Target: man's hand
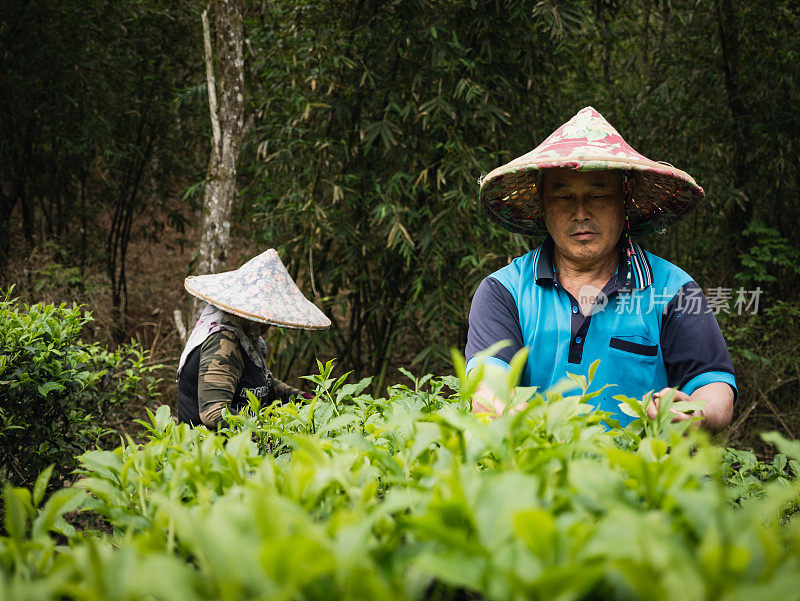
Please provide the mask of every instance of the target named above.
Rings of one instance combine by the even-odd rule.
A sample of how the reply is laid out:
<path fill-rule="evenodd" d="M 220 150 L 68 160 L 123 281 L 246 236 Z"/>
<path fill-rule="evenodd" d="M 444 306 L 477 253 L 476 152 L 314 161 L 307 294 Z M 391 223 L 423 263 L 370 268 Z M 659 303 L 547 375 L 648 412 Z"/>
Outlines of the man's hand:
<path fill-rule="evenodd" d="M 505 403 L 498 399 L 487 385 L 481 382 L 478 386 L 472 398 L 472 411 L 476 414 L 489 413 L 493 419 L 502 415 L 506 407 Z M 509 410 L 509 412 L 520 411 L 526 407 L 528 403 L 520 403 Z"/>
<path fill-rule="evenodd" d="M 703 409 L 693 414 L 684 413 L 672 408 L 673 422 L 686 421 L 698 416 L 704 419 L 698 424 L 707 430 L 718 431 L 728 426 L 731 420 L 733 409 L 733 391 L 729 385 L 721 382 L 714 382 L 701 387 L 696 390 L 690 395 L 672 388 L 665 388 L 653 394 L 653 399 L 647 408 L 647 414 L 650 419 L 654 419 L 657 415 L 660 399 L 671 390 L 675 391 L 674 402 L 694 400 L 704 400 L 708 403 Z"/>
<path fill-rule="evenodd" d="M 489 404 L 488 406 L 486 400 L 477 396 L 473 396 L 472 401 L 472 412 L 476 414 L 489 413 L 495 413 Z"/>
<path fill-rule="evenodd" d="M 660 399 L 673 389 L 669 388 L 665 388 L 660 391 L 653 393 L 651 401 L 647 408 L 647 414 L 650 419 L 655 419 L 657 415 L 659 407 Z M 673 414 L 672 422 L 686 421 L 698 416 L 703 417 L 703 412 L 701 410 L 692 414 L 681 412 L 671 406 L 670 409 Z M 690 396 L 683 392 L 675 389 L 674 402 L 679 402 L 691 400 Z"/>

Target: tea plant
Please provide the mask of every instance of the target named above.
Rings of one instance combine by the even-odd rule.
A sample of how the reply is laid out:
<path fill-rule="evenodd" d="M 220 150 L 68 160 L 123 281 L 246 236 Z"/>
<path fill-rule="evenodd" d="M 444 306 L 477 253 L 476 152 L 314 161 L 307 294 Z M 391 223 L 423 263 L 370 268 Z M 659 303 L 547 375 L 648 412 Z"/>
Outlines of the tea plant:
<path fill-rule="evenodd" d="M 115 450 L 93 450 L 78 457 L 82 478 L 75 487 L 58 491 L 41 506 L 46 472 L 31 492 L 6 486 L 6 535 L 0 538 L 0 596 L 17 599 L 498 599 L 790 599 L 800 590 L 800 525 L 790 512 L 800 493 L 796 472 L 756 478 L 750 496 L 730 484 L 735 468 L 730 452 L 711 444 L 706 433 L 688 424 L 657 420 L 645 428 L 640 420 L 621 430 L 607 414 L 591 410 L 591 377 L 579 375 L 547 393 L 510 387 L 523 361 L 512 362 L 511 375 L 488 368 L 463 374 L 463 358 L 456 357 L 457 378 L 424 377 L 390 387 L 384 399 L 365 394 L 369 379 L 354 383 L 332 376 L 332 363 L 321 365 L 312 402 L 260 407 L 255 397 L 240 415 L 227 415 L 228 428 L 218 433 L 173 423 L 166 405 L 142 421 L 149 434 L 143 445 L 126 438 Z M 525 408 L 485 423 L 470 412 L 470 395 L 481 378 L 506 399 L 527 400 Z M 62 515 L 74 508 L 103 517 L 107 530 L 74 532 Z M 770 435 L 792 471 L 800 460 L 800 443 Z"/>
<path fill-rule="evenodd" d="M 21 307 L 10 297 L 10 291 L 0 297 L 0 389 L 3 395 L 0 410 L 0 479 L 8 479 L 19 484 L 31 485 L 42 470 L 50 463 L 59 465 L 58 475 L 64 477 L 74 465 L 74 456 L 96 445 L 106 436 L 115 433 L 103 424 L 113 412 L 137 399 L 156 397 L 156 380 L 151 372 L 158 367 L 147 365 L 148 353 L 134 344 L 122 345 L 113 352 L 97 344 L 85 344 L 79 339 L 82 329 L 92 316 L 78 306 L 39 304 Z"/>

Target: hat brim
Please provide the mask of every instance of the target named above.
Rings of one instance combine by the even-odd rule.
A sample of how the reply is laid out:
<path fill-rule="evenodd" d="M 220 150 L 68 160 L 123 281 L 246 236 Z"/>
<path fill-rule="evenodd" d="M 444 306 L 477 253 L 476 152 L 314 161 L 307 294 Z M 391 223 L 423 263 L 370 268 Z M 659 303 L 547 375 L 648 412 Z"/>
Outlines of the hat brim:
<path fill-rule="evenodd" d="M 308 304 L 318 312 L 320 317 L 319 321 L 315 323 L 299 323 L 280 320 L 248 312 L 215 299 L 200 292 L 193 289 L 191 280 L 202 276 L 188 276 L 184 282 L 184 286 L 187 291 L 194 296 L 226 312 L 255 322 L 292 329 L 319 330 L 327 329 L 331 324 L 330 319 L 326 316 L 314 305 L 307 300 Z"/>
<path fill-rule="evenodd" d="M 542 170 L 552 168 L 569 168 L 582 171 L 611 170 L 623 170 L 629 174 L 628 208 L 631 235 L 643 236 L 669 228 L 690 213 L 704 197 L 704 191 L 688 174 L 669 165 L 648 160 L 640 161 L 621 160 L 616 161 L 607 157 L 576 156 L 569 161 L 532 162 L 526 164 L 518 159 L 489 173 L 482 181 L 480 192 L 480 203 L 489 218 L 511 232 L 542 237 L 546 232 L 543 208 L 538 184 Z"/>

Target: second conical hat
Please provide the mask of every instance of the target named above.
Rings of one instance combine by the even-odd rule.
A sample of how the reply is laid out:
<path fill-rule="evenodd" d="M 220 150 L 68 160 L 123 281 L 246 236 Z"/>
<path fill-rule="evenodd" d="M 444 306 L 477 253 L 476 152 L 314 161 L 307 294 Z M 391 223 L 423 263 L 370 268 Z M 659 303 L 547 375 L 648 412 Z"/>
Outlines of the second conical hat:
<path fill-rule="evenodd" d="M 248 261 L 237 270 L 213 274 L 187 277 L 184 284 L 189 293 L 224 311 L 253 321 L 291 328 L 310 329 L 323 329 L 329 327 L 331 323 L 328 317 L 304 296 L 291 277 L 274 249 L 270 249 Z"/>

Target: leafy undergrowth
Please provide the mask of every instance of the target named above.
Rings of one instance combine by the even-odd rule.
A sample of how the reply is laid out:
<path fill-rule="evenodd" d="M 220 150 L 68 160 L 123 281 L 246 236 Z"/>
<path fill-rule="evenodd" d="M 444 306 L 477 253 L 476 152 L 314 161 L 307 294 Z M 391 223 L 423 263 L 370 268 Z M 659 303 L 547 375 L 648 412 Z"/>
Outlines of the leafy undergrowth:
<path fill-rule="evenodd" d="M 145 422 L 150 438 L 141 446 L 128 439 L 113 451 L 92 450 L 78 458 L 83 479 L 73 488 L 58 490 L 42 504 L 48 475 L 45 471 L 33 490 L 5 487 L 5 536 L 0 538 L 0 599 L 154 599 L 238 601 L 248 599 L 716 599 L 791 599 L 800 592 L 800 524 L 797 518 L 799 442 L 766 435 L 781 451 L 774 464 L 759 464 L 753 457 L 713 445 L 705 433 L 685 422 L 671 425 L 666 398 L 660 416 L 646 428 L 640 420 L 621 430 L 605 414 L 589 410 L 590 382 L 576 376 L 577 395 L 566 386 L 545 394 L 516 390 L 529 399 L 526 409 L 486 423 L 469 412 L 469 398 L 482 374 L 478 370 L 465 377 L 458 359 L 459 377 L 413 379 L 412 386 L 396 385 L 378 400 L 364 393 L 370 380 L 352 383 L 330 377 L 332 365 L 321 366 L 316 397 L 308 403 L 259 408 L 255 400 L 241 415 L 228 417 L 229 428 L 221 433 L 174 424 L 165 405 Z M 74 510 L 98 513 L 113 532 L 76 531 L 62 516 Z M 513 376 L 486 374 L 495 389 L 509 397 Z"/>
<path fill-rule="evenodd" d="M 93 316 L 78 305 L 36 303 L 32 305 L 21 305 L 11 297 L 12 290 L 0 291 L 0 412 L 0 480 L 30 486 L 35 482 L 38 474 L 51 463 L 58 466 L 52 478 L 61 484 L 75 466 L 74 455 L 101 444 L 108 448 L 114 446 L 115 431 L 108 427 L 108 422 L 126 411 L 128 407 L 152 401 L 158 394 L 155 390 L 159 380 L 152 373 L 163 366 L 152 365 L 148 352 L 132 341 L 111 350 L 97 343 L 84 343 L 81 338 Z"/>

